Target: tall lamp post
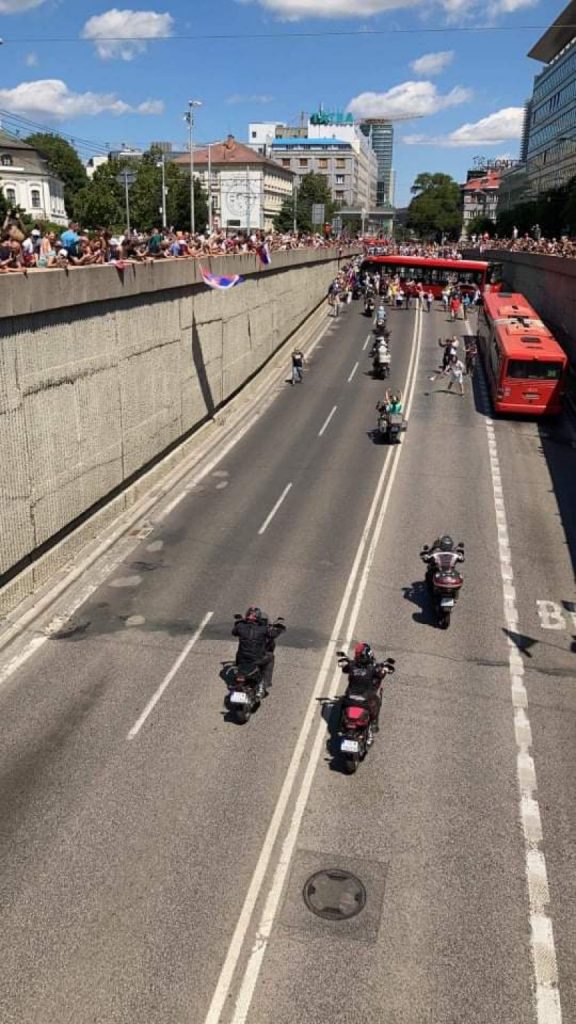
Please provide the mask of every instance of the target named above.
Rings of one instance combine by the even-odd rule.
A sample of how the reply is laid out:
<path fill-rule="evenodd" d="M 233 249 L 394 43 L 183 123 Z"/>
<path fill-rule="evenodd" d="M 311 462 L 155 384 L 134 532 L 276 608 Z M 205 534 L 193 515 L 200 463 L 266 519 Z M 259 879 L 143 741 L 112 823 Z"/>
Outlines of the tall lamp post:
<path fill-rule="evenodd" d="M 194 189 L 194 166 L 193 143 L 194 109 L 202 106 L 202 101 L 198 100 L 188 100 L 188 110 L 185 117 L 189 127 L 189 142 L 190 164 L 190 211 L 191 235 L 195 235 L 195 212 Z"/>

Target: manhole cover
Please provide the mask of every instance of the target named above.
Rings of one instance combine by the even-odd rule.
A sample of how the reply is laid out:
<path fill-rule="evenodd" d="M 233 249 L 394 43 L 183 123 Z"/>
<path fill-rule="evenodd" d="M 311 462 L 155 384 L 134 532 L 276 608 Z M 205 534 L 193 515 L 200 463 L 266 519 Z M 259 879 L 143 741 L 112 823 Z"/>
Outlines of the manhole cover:
<path fill-rule="evenodd" d="M 303 896 L 308 909 L 318 916 L 329 920 L 343 920 L 351 918 L 358 914 L 364 907 L 366 902 L 366 891 L 362 882 L 354 875 L 349 872 L 338 869 L 327 869 L 311 875 L 306 882 L 303 889 Z"/>

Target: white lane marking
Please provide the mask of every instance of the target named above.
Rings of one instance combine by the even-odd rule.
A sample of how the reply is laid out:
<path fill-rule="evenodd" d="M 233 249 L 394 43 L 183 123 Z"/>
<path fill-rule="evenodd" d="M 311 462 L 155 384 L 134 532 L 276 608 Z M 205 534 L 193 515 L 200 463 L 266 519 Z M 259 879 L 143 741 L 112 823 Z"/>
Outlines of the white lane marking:
<path fill-rule="evenodd" d="M 335 405 L 332 409 L 323 425 L 318 434 L 319 437 L 323 435 L 325 431 L 336 411 L 338 407 Z"/>
<path fill-rule="evenodd" d="M 109 586 L 116 588 L 130 588 L 138 586 L 142 581 L 142 577 L 138 575 L 134 575 L 132 576 L 122 576 L 112 580 L 109 582 Z"/>
<path fill-rule="evenodd" d="M 219 490 L 226 488 L 229 484 L 229 480 L 221 480 L 220 482 L 216 484 L 216 489 Z"/>
<path fill-rule="evenodd" d="M 510 680 L 517 750 L 517 778 L 520 802 L 520 813 L 525 843 L 525 868 L 528 892 L 532 963 L 534 972 L 537 1024 L 561 1024 L 562 1016 L 555 944 L 549 902 L 549 893 L 545 855 L 542 848 L 543 837 L 542 824 L 537 794 L 537 777 L 532 750 L 532 733 L 527 711 L 528 699 L 523 680 L 524 662 L 512 639 L 508 636 Z M 514 577 L 508 538 L 504 498 L 499 505 L 495 505 L 500 550 L 504 619 L 508 630 L 514 632 L 518 629 L 518 615 L 515 598 Z M 494 493 L 501 495 L 501 480 L 496 436 L 493 421 L 487 418 L 485 423 Z M 490 408 L 489 399 L 484 377 L 480 375 L 479 384 L 485 408 Z M 506 544 L 502 543 L 502 532 L 506 533 Z M 548 628 L 562 628 L 556 625 Z"/>
<path fill-rule="evenodd" d="M 259 536 L 263 534 L 279 509 L 293 485 L 291 481 L 285 488 L 269 514 L 258 531 Z"/>
<path fill-rule="evenodd" d="M 297 841 L 302 820 L 310 794 L 320 754 L 325 742 L 326 732 L 325 722 L 320 721 L 306 770 L 296 801 L 291 821 L 283 844 L 270 889 L 257 930 L 255 943 L 249 957 L 233 1014 L 230 1024 L 247 1024 L 252 1000 Z M 370 572 L 380 538 L 400 458 L 401 446 L 395 448 L 390 471 L 360 578 L 356 587 L 355 598 L 350 614 L 344 646 L 349 647 L 357 623 Z M 419 364 L 414 353 L 419 353 L 421 338 L 421 310 L 417 310 L 415 328 L 417 338 L 414 342 L 410 367 L 415 367 Z M 410 379 L 410 368 L 407 375 L 409 395 L 406 406 L 406 415 L 410 413 L 415 387 L 416 371 Z M 341 673 L 340 667 L 335 667 L 330 688 L 337 688 Z"/>
<path fill-rule="evenodd" d="M 164 544 L 163 540 L 157 540 L 152 542 L 146 546 L 146 550 L 150 552 L 154 552 L 159 551 L 163 548 Z"/>
<path fill-rule="evenodd" d="M 127 740 L 132 740 L 139 732 L 144 723 L 185 660 L 189 653 L 200 637 L 207 624 L 213 616 L 215 612 L 211 611 L 205 615 L 196 631 L 189 640 L 160 685 L 127 735 Z"/>
<path fill-rule="evenodd" d="M 366 339 L 363 345 L 362 350 L 363 351 L 365 351 L 371 339 L 371 334 L 369 334 Z"/>
<path fill-rule="evenodd" d="M 21 615 L 11 625 L 12 635 L 6 640 L 0 637 L 0 650 L 17 639 L 28 627 L 89 569 L 93 569 L 93 579 L 81 587 L 65 608 L 64 612 L 49 622 L 41 634 L 35 636 L 16 654 L 0 668 L 0 687 L 29 660 L 74 613 L 86 603 L 124 559 L 126 552 L 121 550 L 108 556 L 107 564 L 98 561 L 112 550 L 116 543 L 124 539 L 132 524 L 136 523 L 157 506 L 164 497 L 191 474 L 185 463 L 169 474 L 159 495 L 157 487 L 145 498 L 85 557 L 76 561 L 73 569 L 51 588 L 48 594 L 38 600 L 30 610 Z M 205 489 L 197 484 L 210 473 L 239 442 L 271 405 L 274 393 L 268 390 L 268 401 L 265 383 L 252 400 L 257 401 L 264 396 L 256 409 L 239 430 L 234 431 L 228 443 L 218 448 L 217 454 L 205 464 L 179 494 L 168 504 L 153 513 L 153 523 L 144 536 L 169 516 L 173 510 L 194 488 L 197 493 Z M 305 348 L 307 359 L 326 333 L 327 323 L 321 322 L 314 328 L 315 340 Z M 283 371 L 279 371 L 272 379 L 280 379 Z M 200 455 L 194 462 L 201 462 L 204 456 Z M 133 547 L 138 546 L 136 537 Z"/>
<path fill-rule="evenodd" d="M 128 617 L 125 621 L 125 627 L 132 627 L 139 626 L 145 624 L 145 617 L 139 614 L 135 614 Z"/>
<path fill-rule="evenodd" d="M 358 368 L 359 364 L 357 361 L 351 372 L 347 380 L 348 383 L 351 382 Z"/>
<path fill-rule="evenodd" d="M 204 1024 L 219 1024 L 251 921 L 253 912 L 261 891 L 287 806 L 292 794 L 310 731 L 317 713 L 316 700 L 325 692 L 330 692 L 326 685 L 329 676 L 330 682 L 336 673 L 331 668 L 336 651 L 341 641 L 341 633 L 347 609 L 357 581 L 365 551 L 373 536 L 372 527 L 376 516 L 387 475 L 388 466 L 393 454 L 399 456 L 401 446 L 387 452 L 372 502 L 323 660 L 284 781 L 251 881 L 240 915 L 238 919 Z M 248 1010 L 262 958 L 253 951 L 250 966 L 250 982 L 245 977 L 242 989 L 242 1006 Z M 414 345 L 407 375 L 407 381 L 414 374 L 417 361 Z M 420 349 L 420 335 L 416 318 L 415 335 L 418 339 L 418 356 Z M 321 723 L 318 732 L 325 737 L 325 724 Z M 311 757 L 311 761 L 316 751 L 317 735 Z M 268 937 L 263 938 L 263 947 L 267 945 Z"/>

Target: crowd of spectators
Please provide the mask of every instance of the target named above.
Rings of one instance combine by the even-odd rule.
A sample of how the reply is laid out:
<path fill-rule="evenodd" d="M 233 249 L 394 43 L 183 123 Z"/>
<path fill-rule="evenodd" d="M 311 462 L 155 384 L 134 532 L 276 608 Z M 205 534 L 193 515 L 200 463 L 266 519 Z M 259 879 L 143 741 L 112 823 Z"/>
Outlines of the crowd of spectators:
<path fill-rule="evenodd" d="M 222 231 L 195 233 L 154 228 L 150 232 L 126 231 L 116 234 L 108 230 L 84 232 L 77 223 L 71 222 L 68 229 L 59 234 L 51 230 L 43 231 L 38 225 L 27 231 L 17 218 L 7 217 L 0 239 L 0 272 L 11 273 L 39 269 L 65 268 L 109 264 L 121 265 L 163 259 L 202 258 L 226 255 L 259 254 L 264 248 L 269 255 L 275 251 L 309 248 L 313 249 L 342 246 L 346 241 L 326 238 L 319 234 L 306 233 L 253 231 L 249 234 L 238 232 L 230 235 Z"/>
<path fill-rule="evenodd" d="M 372 242 L 364 245 L 365 255 L 382 255 L 429 258 L 462 259 L 462 254 L 458 247 L 455 243 L 416 242 L 397 243 L 384 239 L 377 242 Z"/>
<path fill-rule="evenodd" d="M 541 236 L 534 237 L 528 233 L 522 236 L 509 239 L 494 238 L 486 240 L 477 241 L 476 245 L 481 253 L 487 250 L 495 249 L 516 252 L 524 252 L 568 258 L 576 258 L 576 241 L 566 236 L 548 239 Z"/>

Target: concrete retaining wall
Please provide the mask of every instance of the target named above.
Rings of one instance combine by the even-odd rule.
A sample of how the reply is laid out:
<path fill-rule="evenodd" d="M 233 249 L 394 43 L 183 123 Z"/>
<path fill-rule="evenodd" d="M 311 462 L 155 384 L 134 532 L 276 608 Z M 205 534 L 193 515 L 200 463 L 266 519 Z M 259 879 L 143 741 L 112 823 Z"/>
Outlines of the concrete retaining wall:
<path fill-rule="evenodd" d="M 127 481 L 207 419 L 259 369 L 323 299 L 339 262 L 332 251 L 275 253 L 272 267 L 260 269 L 252 255 L 204 262 L 220 274 L 244 274 L 245 283 L 225 293 L 207 289 L 201 281 L 198 264 L 192 261 L 131 265 L 121 272 L 111 266 L 60 271 L 47 271 L 0 278 L 0 585 L 37 550 L 57 536 L 79 517 L 125 485 Z"/>

